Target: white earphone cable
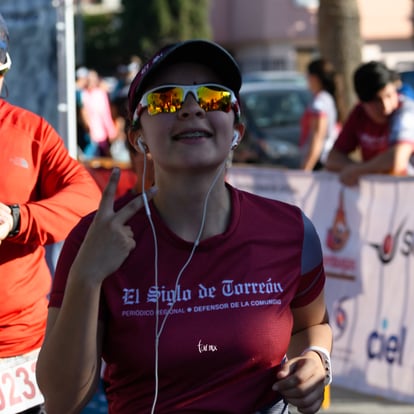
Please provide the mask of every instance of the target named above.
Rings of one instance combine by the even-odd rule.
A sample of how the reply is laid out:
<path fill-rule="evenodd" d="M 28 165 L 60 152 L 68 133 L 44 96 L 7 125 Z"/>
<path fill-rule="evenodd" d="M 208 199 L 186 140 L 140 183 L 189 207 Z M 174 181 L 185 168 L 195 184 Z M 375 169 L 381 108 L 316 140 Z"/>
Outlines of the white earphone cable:
<path fill-rule="evenodd" d="M 169 309 L 165 315 L 158 334 L 158 338 L 159 338 L 164 328 L 166 321 L 168 317 L 171 313 L 176 302 L 175 298 L 177 294 L 179 282 L 184 271 L 192 260 L 193 256 L 198 245 L 200 241 L 204 227 L 206 218 L 208 201 L 210 194 L 216 183 L 218 178 L 222 171 L 225 166 L 225 163 L 218 171 L 206 195 L 203 208 L 202 220 L 198 234 L 195 240 L 189 257 L 186 262 L 181 269 L 176 279 L 174 290 L 174 297 Z"/>
<path fill-rule="evenodd" d="M 155 354 L 154 369 L 155 385 L 154 396 L 151 410 L 151 414 L 154 414 L 158 398 L 159 390 L 159 341 L 167 320 L 171 313 L 176 302 L 178 286 L 183 273 L 190 263 L 194 255 L 196 249 L 200 241 L 206 220 L 208 200 L 213 189 L 226 164 L 224 163 L 219 169 L 207 193 L 204 201 L 202 219 L 199 231 L 195 240 L 189 256 L 187 260 L 181 269 L 176 279 L 174 290 L 174 294 L 173 301 L 164 317 L 160 327 L 159 320 L 159 297 L 157 296 L 155 308 L 155 335 L 154 350 Z M 151 217 L 148 206 L 146 206 L 147 216 L 151 226 L 154 243 L 154 281 L 156 290 L 158 293 L 158 242 L 154 224 Z M 147 164 L 146 154 L 144 154 L 144 162 L 142 180 L 142 192 L 144 195 L 145 187 L 145 179 Z"/>
<path fill-rule="evenodd" d="M 155 226 L 151 217 L 150 209 L 148 203 L 145 192 L 145 181 L 147 166 L 147 157 L 144 151 L 143 173 L 142 174 L 141 187 L 146 214 L 152 230 L 154 246 L 154 282 L 157 289 L 158 289 L 158 244 Z M 159 310 L 159 302 L 157 297 L 155 308 L 156 306 L 155 313 L 156 313 L 155 320 L 155 362 L 154 360 L 155 365 L 154 369 L 155 373 L 155 389 L 153 402 L 151 410 L 151 414 L 155 413 L 155 409 L 156 403 L 158 399 L 159 381 L 158 376 L 158 360 L 159 362 L 158 353 L 158 346 L 159 338 L 158 334 L 159 316 L 158 318 Z"/>

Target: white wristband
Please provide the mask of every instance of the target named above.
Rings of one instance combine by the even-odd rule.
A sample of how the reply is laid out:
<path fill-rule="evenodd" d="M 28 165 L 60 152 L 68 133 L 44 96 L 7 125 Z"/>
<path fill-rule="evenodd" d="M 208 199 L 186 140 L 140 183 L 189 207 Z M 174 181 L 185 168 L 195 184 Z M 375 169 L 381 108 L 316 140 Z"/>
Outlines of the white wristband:
<path fill-rule="evenodd" d="M 330 355 L 328 350 L 324 348 L 317 346 L 311 346 L 307 348 L 300 354 L 303 355 L 309 351 L 313 351 L 317 353 L 320 357 L 324 366 L 326 374 L 325 377 L 324 385 L 326 386 L 332 383 L 332 371 Z"/>

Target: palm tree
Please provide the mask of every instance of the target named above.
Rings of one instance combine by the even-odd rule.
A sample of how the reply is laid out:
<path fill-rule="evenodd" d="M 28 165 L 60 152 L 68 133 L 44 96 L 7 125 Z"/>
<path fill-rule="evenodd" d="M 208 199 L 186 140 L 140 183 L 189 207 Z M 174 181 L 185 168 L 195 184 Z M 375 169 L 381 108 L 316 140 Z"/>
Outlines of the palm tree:
<path fill-rule="evenodd" d="M 355 94 L 353 88 L 353 73 L 357 67 L 361 62 L 361 56 L 362 42 L 360 32 L 360 18 L 357 0 L 320 0 L 318 14 L 318 37 L 319 47 L 321 55 L 333 63 L 338 73 L 339 84 L 340 88 L 339 95 L 340 119 L 344 120 L 355 102 Z"/>

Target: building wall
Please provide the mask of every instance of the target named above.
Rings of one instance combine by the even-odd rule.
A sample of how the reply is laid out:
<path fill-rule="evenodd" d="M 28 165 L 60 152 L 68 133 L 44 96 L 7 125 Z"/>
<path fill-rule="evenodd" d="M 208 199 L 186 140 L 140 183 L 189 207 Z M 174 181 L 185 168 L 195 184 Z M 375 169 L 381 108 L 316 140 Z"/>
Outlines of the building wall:
<path fill-rule="evenodd" d="M 279 42 L 284 43 L 288 41 L 294 42 L 314 35 L 316 22 L 313 15 L 306 9 L 301 7 L 295 6 L 294 2 L 290 0 L 212 0 L 212 10 L 214 35 L 217 40 L 226 43 L 238 43 L 249 44 L 257 42 Z"/>
<path fill-rule="evenodd" d="M 365 42 L 363 53 L 363 60 L 369 60 L 373 59 L 382 60 L 389 66 L 397 69 L 402 68 L 405 63 L 412 65 L 414 61 L 413 22 L 413 16 L 414 2 L 411 0 L 376 0 L 375 5 L 369 0 L 358 0 L 361 17 L 361 34 Z"/>
<path fill-rule="evenodd" d="M 244 71 L 262 69 L 266 70 L 277 69 L 301 69 L 309 58 L 317 52 L 317 8 L 318 0 L 211 0 L 211 21 L 215 40 L 227 47 L 238 59 Z M 357 0 L 360 12 L 361 34 L 364 41 L 363 60 L 382 59 L 391 66 L 397 66 L 399 62 L 414 61 L 413 43 L 413 0 Z M 81 0 L 85 11 L 100 12 L 104 9 L 117 10 L 120 6 L 120 0 Z"/>
<path fill-rule="evenodd" d="M 211 0 L 211 17 L 214 39 L 231 50 L 240 62 L 243 71 L 257 70 L 302 68 L 304 62 L 317 52 L 317 10 L 313 8 L 300 7 L 297 0 Z M 358 0 L 361 25 L 361 35 L 364 42 L 363 59 L 381 59 L 391 66 L 395 66 L 401 61 L 414 61 L 412 34 L 412 26 L 413 4 L 412 0 Z"/>
<path fill-rule="evenodd" d="M 377 40 L 404 39 L 411 38 L 413 33 L 413 23 L 412 19 L 413 13 L 413 4 L 412 0 L 358 0 L 359 9 L 361 17 L 361 33 L 364 39 L 368 41 Z"/>
<path fill-rule="evenodd" d="M 254 1 L 248 0 L 212 0 L 212 7 L 211 11 L 214 39 L 228 48 L 235 54 L 244 72 L 255 70 L 284 70 L 297 69 L 297 49 L 302 47 L 313 48 L 314 42 L 314 34 L 316 30 L 316 18 L 315 13 L 296 5 L 294 1 L 288 0 L 258 0 Z"/>

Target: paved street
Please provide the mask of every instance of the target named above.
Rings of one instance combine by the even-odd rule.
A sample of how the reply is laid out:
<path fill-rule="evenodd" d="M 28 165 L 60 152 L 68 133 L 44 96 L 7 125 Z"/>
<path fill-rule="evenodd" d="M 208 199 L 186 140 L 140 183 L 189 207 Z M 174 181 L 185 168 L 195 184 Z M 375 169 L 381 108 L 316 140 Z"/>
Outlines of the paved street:
<path fill-rule="evenodd" d="M 403 404 L 383 399 L 379 397 L 373 397 L 339 388 L 335 387 L 331 387 L 331 403 L 329 408 L 320 410 L 320 414 L 414 414 L 414 405 Z M 292 414 L 296 414 L 297 410 L 292 410 Z"/>

